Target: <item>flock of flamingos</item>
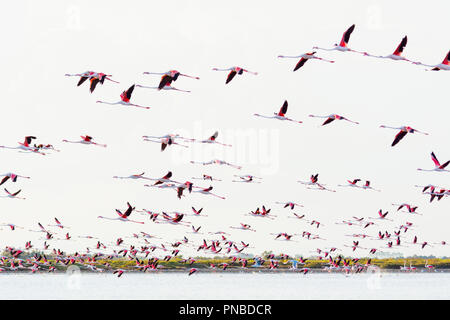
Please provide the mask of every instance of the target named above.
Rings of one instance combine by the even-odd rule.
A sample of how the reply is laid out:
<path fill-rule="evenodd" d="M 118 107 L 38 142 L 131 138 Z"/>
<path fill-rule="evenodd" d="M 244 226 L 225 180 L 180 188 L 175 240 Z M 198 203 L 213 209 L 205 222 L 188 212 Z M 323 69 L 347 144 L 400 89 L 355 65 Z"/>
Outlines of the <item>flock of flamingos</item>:
<path fill-rule="evenodd" d="M 0 271 L 30 270 L 34 272 L 43 271 L 49 272 L 75 264 L 82 268 L 100 272 L 109 271 L 120 277 L 127 269 L 113 269 L 108 261 L 118 258 L 126 258 L 136 262 L 136 270 L 144 272 L 160 269 L 159 260 L 169 261 L 180 253 L 185 246 L 207 254 L 228 256 L 230 262 L 209 266 L 213 269 L 226 269 L 230 266 L 244 268 L 253 267 L 277 269 L 280 261 L 291 264 L 291 268 L 307 274 L 310 270 L 304 266 L 306 259 L 290 257 L 284 254 L 255 257 L 251 263 L 241 255 L 250 244 L 235 238 L 239 233 L 231 234 L 222 230 L 207 233 L 215 238 L 197 243 L 188 238 L 189 234 L 203 234 L 200 226 L 195 227 L 193 223 L 186 221 L 186 217 L 208 217 L 202 209 L 192 207 L 192 213 L 160 213 L 144 209 L 138 209 L 125 200 L 123 208 L 111 210 L 111 215 L 101 216 L 97 218 L 140 224 L 145 222 L 132 219 L 138 214 L 149 217 L 148 223 L 170 224 L 186 231 L 181 239 L 173 243 L 163 243 L 161 239 L 145 232 L 133 234 L 134 244 L 119 238 L 107 244 L 91 236 L 79 236 L 97 241 L 95 250 L 69 254 L 50 245 L 58 229 L 65 234 L 62 239 L 69 241 L 72 237 L 63 223 L 55 217 L 55 223 L 46 227 L 38 223 L 39 228 L 29 232 L 43 232 L 44 247 L 38 247 L 28 241 L 23 248 L 6 247 L 12 257 L 0 257 Z M 411 236 L 407 242 L 407 231 L 416 227 L 413 222 L 407 222 L 391 232 L 378 231 L 371 235 L 364 233 L 374 225 L 382 226 L 383 221 L 391 221 L 387 212 L 380 211 L 373 217 L 354 217 L 336 223 L 351 226 L 359 231 L 347 236 L 353 238 L 349 245 L 343 245 L 354 250 L 366 250 L 366 254 L 374 254 L 382 248 L 392 248 L 407 243 L 423 248 L 432 245 L 449 245 L 444 241 L 432 244 Z M 208 184 L 221 180 L 207 174 L 184 181 L 175 181 L 170 170 L 162 177 L 147 177 L 144 173 L 112 178 L 117 179 L 140 179 L 146 182 L 145 187 L 157 189 L 171 189 L 178 198 L 185 197 L 192 193 L 198 193 L 224 200 L 224 196 L 213 193 L 213 187 L 199 186 L 191 180 L 200 180 Z M 446 54 L 442 62 L 435 65 L 430 65 L 408 59 L 402 55 L 407 43 L 406 35 L 392 54 L 381 56 L 351 49 L 348 44 L 356 25 L 352 25 L 344 33 L 339 43 L 330 48 L 313 47 L 314 50 L 342 51 L 380 59 L 390 59 L 427 67 L 429 71 L 450 70 L 450 51 Z M 172 86 L 181 77 L 200 79 L 174 70 L 163 73 L 144 72 L 144 74 L 161 76 L 159 84 L 153 87 L 134 84 L 121 93 L 119 101 L 96 101 L 103 104 L 149 109 L 151 107 L 131 103 L 135 88 L 189 92 Z M 283 232 L 272 234 L 275 240 L 291 241 L 295 236 L 310 240 L 323 239 L 316 232 L 325 225 L 314 219 L 309 219 L 293 211 L 302 204 L 289 202 L 276 202 L 291 218 L 304 221 L 315 231 L 298 234 L 290 234 Z M 327 270 L 340 270 L 346 272 L 360 272 L 366 270 L 372 259 L 363 262 L 358 259 L 347 260 L 338 255 L 339 248 L 333 247 L 325 249 L 317 249 L 318 258 L 329 260 Z M 159 136 L 143 136 L 143 140 L 160 144 L 163 151 L 172 146 L 188 147 L 192 143 L 217 144 L 227 147 L 232 147 L 219 141 L 219 133 L 215 132 L 202 141 L 174 134 Z M 52 144 L 35 143 L 36 137 L 28 136 L 17 146 L 0 146 L 3 149 L 14 149 L 20 152 L 41 155 L 59 152 Z M 87 83 L 91 93 L 106 81 L 117 83 L 110 74 L 88 71 L 83 73 L 65 75 L 79 78 L 77 86 Z M 22 199 L 20 190 L 16 190 L 13 183 L 20 179 L 31 179 L 15 173 L 3 174 L 0 184 L 4 186 L 5 198 Z M 450 195 L 450 189 L 432 184 L 418 187 L 430 202 L 443 200 Z M 403 140 L 414 133 L 429 134 L 408 126 L 394 127 L 383 125 L 380 127 L 395 130 L 397 134 L 393 137 L 392 148 Z M 335 63 L 316 55 L 317 51 L 313 51 L 296 56 L 277 56 L 281 58 L 298 59 L 293 71 L 300 70 L 308 60 Z M 303 122 L 287 117 L 288 101 L 284 101 L 280 109 L 272 115 L 253 114 L 256 117 L 299 123 Z M 441 162 L 435 153 L 431 152 L 430 167 L 417 170 L 447 173 L 450 160 Z M 319 181 L 319 174 L 312 174 L 308 181 L 297 181 L 310 189 L 332 192 L 337 191 Z M 322 118 L 322 125 L 328 125 L 337 120 L 345 121 L 354 126 L 360 123 L 337 114 L 325 115 L 309 115 L 314 118 Z M 222 69 L 215 68 L 211 70 L 229 72 L 224 83 L 229 84 L 238 75 L 258 73 L 237 67 Z M 376 191 L 368 180 L 353 179 L 337 187 L 348 187 Z M 83 135 L 80 140 L 61 140 L 65 143 L 108 147 L 96 141 L 93 136 Z M 248 213 L 249 216 L 275 220 L 270 208 L 262 207 Z M 408 213 L 412 216 L 418 214 L 416 205 L 405 203 L 394 204 L 396 210 Z M 234 175 L 235 183 L 261 183 L 262 178 L 249 175 Z M 241 166 L 217 159 L 206 162 L 190 162 L 202 165 L 224 165 L 240 170 Z M 380 239 L 380 248 L 365 248 L 360 245 L 360 240 L 365 238 Z M 195 268 L 195 258 L 183 259 L 186 264 L 189 276 L 201 269 Z M 258 232 L 248 224 L 242 223 L 236 226 L 230 226 L 229 233 L 236 229 L 248 232 Z M 11 229 L 23 228 L 12 223 L 3 223 Z M 34 249 L 41 250 L 41 254 L 27 255 Z M 403 266 L 401 270 L 413 270 L 412 266 Z M 52 254 L 51 262 L 44 254 Z M 97 260 L 106 261 L 99 265 Z M 155 256 L 158 252 L 162 253 L 160 257 Z M 110 247 L 108 253 L 102 252 Z M 425 268 L 434 268 L 427 264 Z"/>

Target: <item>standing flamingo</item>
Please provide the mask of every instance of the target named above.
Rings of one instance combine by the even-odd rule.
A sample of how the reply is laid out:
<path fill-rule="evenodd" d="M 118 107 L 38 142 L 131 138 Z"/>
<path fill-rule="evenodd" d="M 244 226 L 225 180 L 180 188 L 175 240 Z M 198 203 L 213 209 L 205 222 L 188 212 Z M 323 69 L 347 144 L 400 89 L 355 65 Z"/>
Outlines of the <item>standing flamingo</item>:
<path fill-rule="evenodd" d="M 286 112 L 287 114 L 288 107 L 288 103 L 286 99 L 283 104 L 278 113 L 274 112 L 274 116 L 266 116 L 258 114 L 253 114 L 256 116 L 265 118 L 270 119 L 274 119 L 291 121 L 293 122 L 302 123 L 302 121 L 299 121 L 291 119 L 285 116 Z"/>
<path fill-rule="evenodd" d="M 115 103 L 101 101 L 99 100 L 95 102 L 100 103 L 112 105 L 119 105 L 117 104 L 128 106 L 132 106 L 146 109 L 150 109 L 150 107 L 137 105 L 135 104 L 130 103 L 130 98 L 131 100 L 132 93 L 135 87 L 134 83 L 130 88 L 125 91 L 124 90 L 120 96 L 121 100 L 117 102 L 113 102 Z"/>
<path fill-rule="evenodd" d="M 228 84 L 236 75 L 237 74 L 241 75 L 245 72 L 255 75 L 259 74 L 258 73 L 247 70 L 240 67 L 235 66 L 230 68 L 224 69 L 213 68 L 212 70 L 215 71 L 230 71 L 227 77 L 225 84 Z"/>
<path fill-rule="evenodd" d="M 315 59 L 320 60 L 331 63 L 333 63 L 336 61 L 329 60 L 315 56 L 316 51 L 312 52 L 310 52 L 296 56 L 289 56 L 279 55 L 278 58 L 293 58 L 297 59 L 300 58 L 293 70 L 293 72 L 297 71 L 300 68 L 310 59 Z"/>

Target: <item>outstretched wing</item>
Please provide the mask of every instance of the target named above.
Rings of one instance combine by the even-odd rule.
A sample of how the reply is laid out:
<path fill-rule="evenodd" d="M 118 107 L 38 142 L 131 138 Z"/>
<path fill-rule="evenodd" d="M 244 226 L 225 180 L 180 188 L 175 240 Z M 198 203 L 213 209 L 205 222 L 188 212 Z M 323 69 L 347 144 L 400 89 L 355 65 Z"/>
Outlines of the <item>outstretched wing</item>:
<path fill-rule="evenodd" d="M 159 84 L 158 87 L 159 90 L 163 89 L 165 86 L 169 84 L 170 85 L 173 79 L 170 75 L 164 74 L 166 75 L 163 75 Z"/>
<path fill-rule="evenodd" d="M 354 31 L 355 25 L 354 23 L 352 26 L 347 29 L 343 35 L 342 40 L 341 38 L 340 46 L 345 47 L 349 41 L 351 33 Z"/>
<path fill-rule="evenodd" d="M 127 98 L 130 99 L 131 99 L 131 96 L 135 86 L 134 83 L 125 93 Z"/>
<path fill-rule="evenodd" d="M 280 116 L 284 116 L 287 112 L 288 107 L 288 103 L 287 100 L 285 100 L 278 114 Z"/>
<path fill-rule="evenodd" d="M 227 79 L 226 80 L 226 84 L 227 84 L 234 78 L 237 73 L 235 70 L 232 70 L 228 75 Z"/>
<path fill-rule="evenodd" d="M 83 83 L 89 78 L 87 77 L 81 77 L 78 83 L 77 82 L 77 86 L 79 86 Z"/>
<path fill-rule="evenodd" d="M 431 154 L 431 158 L 435 165 L 435 166 L 439 167 L 440 165 L 440 163 L 434 153 L 433 151 Z"/>
<path fill-rule="evenodd" d="M 302 58 L 298 61 L 298 62 L 293 70 L 294 71 L 295 71 L 302 67 L 308 59 Z"/>
<path fill-rule="evenodd" d="M 321 126 L 326 125 L 330 123 L 336 119 L 334 117 L 330 117 L 325 120 L 326 121 L 322 124 L 323 125 Z"/>
<path fill-rule="evenodd" d="M 1 185 L 6 182 L 9 178 L 9 176 L 5 176 L 0 183 L 0 185 Z"/>
<path fill-rule="evenodd" d="M 404 138 L 407 133 L 408 132 L 401 130 L 403 131 L 401 131 L 396 135 L 394 140 L 391 146 L 395 146 L 400 140 Z"/>
<path fill-rule="evenodd" d="M 400 44 L 398 46 L 394 53 L 394 55 L 398 55 L 399 57 L 403 51 L 407 43 L 407 36 L 405 36 L 402 40 Z"/>

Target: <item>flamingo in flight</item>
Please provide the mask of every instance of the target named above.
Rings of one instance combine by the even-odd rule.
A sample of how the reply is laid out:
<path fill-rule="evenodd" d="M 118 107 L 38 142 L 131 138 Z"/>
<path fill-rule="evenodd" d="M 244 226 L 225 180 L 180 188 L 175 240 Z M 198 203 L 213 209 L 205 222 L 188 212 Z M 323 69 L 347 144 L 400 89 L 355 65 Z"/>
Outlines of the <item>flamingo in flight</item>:
<path fill-rule="evenodd" d="M 214 188 L 211 186 L 207 188 L 200 188 L 200 190 L 194 190 L 191 192 L 202 193 L 200 194 L 211 195 L 221 199 L 225 199 L 225 197 L 217 195 L 218 194 L 211 193 L 211 190 Z"/>
<path fill-rule="evenodd" d="M 325 62 L 333 63 L 336 61 L 329 60 L 322 58 L 316 56 L 316 51 L 312 52 L 310 52 L 302 54 L 298 56 L 289 56 L 279 55 L 278 58 L 292 58 L 296 59 L 300 58 L 293 70 L 293 72 L 297 71 L 300 68 L 305 64 L 307 60 L 314 59 L 321 60 Z"/>
<path fill-rule="evenodd" d="M 401 41 L 397 48 L 396 49 L 392 54 L 385 56 L 376 56 L 369 54 L 366 52 L 364 52 L 364 55 L 376 58 L 387 59 L 397 60 L 397 61 L 401 60 L 411 62 L 415 64 L 419 64 L 418 63 L 410 60 L 402 56 L 403 51 L 406 46 L 407 42 L 407 36 L 405 36 Z"/>
<path fill-rule="evenodd" d="M 75 143 L 86 144 L 95 145 L 103 147 L 107 147 L 107 145 L 105 144 L 100 144 L 93 141 L 92 142 L 93 138 L 94 137 L 87 135 L 83 136 L 79 136 L 83 139 L 79 141 L 70 141 L 65 139 L 61 141 L 68 143 Z"/>
<path fill-rule="evenodd" d="M 237 74 L 241 75 L 245 72 L 255 75 L 259 74 L 257 72 L 253 72 L 240 67 L 235 66 L 230 68 L 224 69 L 213 68 L 212 70 L 215 71 L 230 71 L 227 77 L 225 84 L 228 84 Z"/>
<path fill-rule="evenodd" d="M 16 196 L 22 191 L 20 190 L 19 190 L 13 193 L 9 192 L 5 187 L 4 190 L 6 192 L 6 196 L 3 197 L 5 197 L 17 199 L 20 199 L 25 200 L 25 198 Z"/>
<path fill-rule="evenodd" d="M 434 65 L 428 65 L 418 62 L 420 63 L 414 63 L 417 64 L 427 66 L 432 68 L 428 71 L 430 71 L 449 70 L 450 70 L 450 50 L 446 55 L 444 59 L 440 64 Z"/>
<path fill-rule="evenodd" d="M 243 167 L 232 164 L 231 164 L 225 161 L 217 159 L 212 160 L 207 162 L 202 162 L 190 161 L 190 163 L 195 164 L 209 165 L 213 164 L 222 165 L 226 165 L 237 169 L 241 169 Z"/>
<path fill-rule="evenodd" d="M 440 163 L 434 153 L 435 152 L 431 152 L 431 158 L 435 165 L 435 168 L 431 169 L 423 169 L 419 168 L 416 170 L 423 171 L 429 171 L 446 172 L 450 172 L 450 170 L 446 170 L 445 168 L 450 164 L 450 160 L 442 164 Z M 425 189 L 424 191 L 426 191 Z"/>
<path fill-rule="evenodd" d="M 115 83 L 120 83 L 110 78 L 113 75 L 108 75 L 104 73 L 99 73 L 91 71 L 86 71 L 86 72 L 79 74 L 65 74 L 65 76 L 73 76 L 80 77 L 79 81 L 76 86 L 79 86 L 89 79 L 90 81 L 90 92 L 92 93 L 95 89 L 98 83 L 99 83 L 103 84 L 105 80 L 108 80 Z"/>
<path fill-rule="evenodd" d="M 348 43 L 350 39 L 350 37 L 355 28 L 355 24 L 354 24 L 348 28 L 344 33 L 339 44 L 335 43 L 333 48 L 321 48 L 316 46 L 312 48 L 314 49 L 318 49 L 322 50 L 331 51 L 335 50 L 345 52 L 347 51 L 359 53 L 364 53 L 362 52 L 356 51 L 348 47 Z"/>
<path fill-rule="evenodd" d="M 292 210 L 296 207 L 295 206 L 303 207 L 303 205 L 295 203 L 296 202 L 276 202 L 274 203 L 284 205 L 284 208 L 290 207 L 291 211 Z"/>
<path fill-rule="evenodd" d="M 117 218 L 112 218 L 100 216 L 98 216 L 98 218 L 112 220 L 118 220 L 124 222 L 131 222 L 135 223 L 144 224 L 144 222 L 139 221 L 131 220 L 128 218 L 135 209 L 135 207 L 132 207 L 128 201 L 127 204 L 128 207 L 126 211 L 122 213 L 119 209 L 114 210 L 116 211 L 116 213 L 120 216 Z"/>
<path fill-rule="evenodd" d="M 260 117 L 270 119 L 285 120 L 298 123 L 302 123 L 302 121 L 299 121 L 291 119 L 285 116 L 286 112 L 287 114 L 288 106 L 288 102 L 286 99 L 283 104 L 278 113 L 274 112 L 274 115 L 272 116 L 268 116 L 257 114 L 256 113 L 253 115 Z"/>
<path fill-rule="evenodd" d="M 0 175 L 1 176 L 5 177 L 1 180 L 0 185 L 4 184 L 4 183 L 10 179 L 11 179 L 12 182 L 16 182 L 18 177 L 28 179 L 30 179 L 30 177 L 18 175 L 13 173 L 8 173 Z"/>
<path fill-rule="evenodd" d="M 139 174 L 133 174 L 129 176 L 113 176 L 113 178 L 118 179 L 143 179 L 147 180 L 151 179 L 144 176 L 145 172 L 143 172 Z"/>
<path fill-rule="evenodd" d="M 165 150 L 167 146 L 176 145 L 178 145 L 187 148 L 188 146 L 178 143 L 174 140 L 177 138 L 188 140 L 179 136 L 178 134 L 166 134 L 168 135 L 160 136 L 143 136 L 144 141 L 159 143 L 161 143 L 161 152 Z"/>
<path fill-rule="evenodd" d="M 100 103 L 111 105 L 121 105 L 138 107 L 139 108 L 150 109 L 150 107 L 137 105 L 135 104 L 130 103 L 130 100 L 135 87 L 134 83 L 131 87 L 124 91 L 122 93 L 120 96 L 121 100 L 117 102 L 112 103 L 110 102 L 101 101 L 99 100 L 95 102 Z"/>
<path fill-rule="evenodd" d="M 162 73 L 149 72 L 145 72 L 142 74 L 151 75 L 162 75 L 161 80 L 158 86 L 159 90 L 163 89 L 168 83 L 170 85 L 172 82 L 177 80 L 179 76 L 181 76 L 199 80 L 200 78 L 196 76 L 192 76 L 180 73 L 179 71 L 175 70 L 169 70 L 168 72 Z"/>
<path fill-rule="evenodd" d="M 323 122 L 322 126 L 326 125 L 334 121 L 335 120 L 344 120 L 355 124 L 359 124 L 359 122 L 355 122 L 337 114 L 332 114 L 327 116 L 309 115 L 309 117 L 322 118 L 323 118 L 327 119 Z"/>
<path fill-rule="evenodd" d="M 253 176 L 251 175 L 234 175 L 234 176 L 239 178 L 242 180 L 232 180 L 232 182 L 236 182 L 251 183 L 262 183 L 259 181 L 253 180 L 255 179 L 259 179 L 261 180 L 263 178 Z"/>
<path fill-rule="evenodd" d="M 422 132 L 418 130 L 408 126 L 396 127 L 391 127 L 383 125 L 379 126 L 382 128 L 387 128 L 391 129 L 400 130 L 395 137 L 395 138 L 391 145 L 392 147 L 396 145 L 401 140 L 405 137 L 407 133 L 416 133 L 414 132 L 420 133 L 426 135 L 428 135 L 428 133 Z"/>
<path fill-rule="evenodd" d="M 176 88 L 171 86 L 171 82 L 167 82 L 161 89 L 160 86 L 157 87 L 153 87 L 141 85 L 137 84 L 136 87 L 147 89 L 157 89 L 158 91 L 161 90 L 172 90 L 189 93 L 192 92 L 188 90 L 184 90 Z"/>
<path fill-rule="evenodd" d="M 201 143 L 218 144 L 223 146 L 232 147 L 232 145 L 228 144 L 226 144 L 219 142 L 216 140 L 219 134 L 218 131 L 215 131 L 213 135 L 211 135 L 208 139 L 202 140 L 197 141 Z M 191 141 L 195 141 L 197 140 L 191 139 L 189 140 Z"/>
<path fill-rule="evenodd" d="M 13 149 L 19 149 L 19 152 L 30 152 L 37 153 L 43 155 L 45 155 L 45 153 L 39 151 L 39 148 L 32 146 L 31 145 L 32 141 L 37 138 L 34 136 L 26 136 L 23 143 L 19 142 L 19 146 L 16 147 L 0 146 L 0 148 Z"/>
<path fill-rule="evenodd" d="M 222 180 L 214 178 L 212 176 L 205 174 L 203 174 L 202 177 L 192 177 L 192 179 L 199 180 L 203 180 L 218 181 L 222 181 Z"/>

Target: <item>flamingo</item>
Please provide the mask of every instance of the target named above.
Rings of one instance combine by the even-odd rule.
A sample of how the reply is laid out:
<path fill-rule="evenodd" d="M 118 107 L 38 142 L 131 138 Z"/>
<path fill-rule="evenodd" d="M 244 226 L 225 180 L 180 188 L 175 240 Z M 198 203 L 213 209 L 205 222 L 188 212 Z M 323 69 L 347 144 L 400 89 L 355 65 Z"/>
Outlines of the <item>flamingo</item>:
<path fill-rule="evenodd" d="M 120 96 L 121 100 L 117 102 L 112 103 L 110 102 L 101 101 L 99 100 L 95 102 L 100 103 L 111 105 L 121 105 L 138 107 L 139 108 L 150 109 L 150 107 L 137 105 L 135 104 L 130 103 L 130 101 L 135 85 L 133 84 L 130 88 L 125 91 L 124 90 Z"/>
<path fill-rule="evenodd" d="M 242 223 L 241 222 L 239 227 L 231 226 L 230 227 L 230 228 L 235 229 L 244 230 L 249 231 L 256 232 L 256 230 L 252 229 L 250 225 Z"/>
<path fill-rule="evenodd" d="M 100 144 L 93 141 L 92 142 L 93 138 L 94 137 L 87 135 L 83 136 L 79 136 L 83 139 L 79 141 L 70 141 L 65 139 L 61 141 L 68 143 L 75 143 L 86 144 L 95 145 L 103 147 L 107 147 L 107 145 L 105 144 Z"/>
<path fill-rule="evenodd" d="M 355 122 L 337 114 L 332 114 L 327 116 L 309 115 L 309 117 L 321 118 L 325 118 L 327 119 L 323 122 L 322 126 L 326 125 L 334 121 L 335 120 L 344 120 L 355 124 L 359 124 L 359 122 Z"/>
<path fill-rule="evenodd" d="M 213 177 L 209 175 L 203 174 L 202 177 L 192 177 L 192 179 L 199 180 L 203 180 L 218 181 L 222 181 L 222 180 L 214 178 Z"/>
<path fill-rule="evenodd" d="M 187 148 L 188 146 L 175 142 L 175 138 L 179 138 L 187 140 L 185 138 L 181 138 L 178 134 L 166 134 L 168 135 L 160 136 L 143 136 L 144 141 L 159 143 L 161 143 L 161 151 L 165 150 L 167 146 L 174 145 L 178 145 Z"/>
<path fill-rule="evenodd" d="M 238 169 L 239 169 L 243 168 L 240 166 L 234 165 L 222 160 L 216 159 L 206 162 L 202 162 L 190 161 L 190 163 L 194 164 L 211 165 L 209 164 L 225 165 Z"/>
<path fill-rule="evenodd" d="M 19 190 L 13 193 L 9 192 L 5 187 L 4 190 L 5 191 L 7 195 L 3 197 L 13 198 L 16 199 L 20 199 L 25 200 L 25 198 L 16 196 L 22 191 L 20 190 Z"/>
<path fill-rule="evenodd" d="M 256 181 L 253 179 L 261 179 L 263 178 L 253 176 L 251 175 L 234 175 L 234 176 L 239 178 L 242 180 L 232 180 L 232 182 L 236 182 L 251 183 L 261 183 L 260 181 Z"/>
<path fill-rule="evenodd" d="M 428 65 L 418 62 L 414 64 L 417 64 L 427 66 L 433 68 L 429 71 L 450 70 L 450 50 L 446 55 L 444 59 L 440 64 L 434 65 Z"/>
<path fill-rule="evenodd" d="M 127 209 L 123 214 L 120 210 L 116 209 L 116 213 L 120 216 L 117 218 L 112 218 L 100 216 L 98 216 L 98 218 L 112 220 L 118 220 L 124 222 L 131 222 L 135 223 L 144 224 L 144 222 L 131 220 L 128 218 L 135 209 L 135 207 L 132 207 L 129 202 L 127 202 L 128 209 L 127 207 Z"/>
<path fill-rule="evenodd" d="M 35 138 L 36 140 L 36 137 L 34 136 L 26 136 L 23 143 L 19 142 L 19 146 L 16 147 L 0 146 L 0 148 L 13 149 L 19 149 L 19 152 L 30 152 L 37 153 L 43 155 L 45 155 L 45 153 L 40 152 L 38 148 L 35 147 L 30 145 Z"/>
<path fill-rule="evenodd" d="M 315 50 L 314 52 L 310 52 L 302 54 L 298 56 L 289 56 L 279 55 L 278 58 L 292 58 L 296 59 L 300 58 L 293 70 L 293 72 L 297 71 L 300 68 L 310 59 L 315 59 L 320 60 L 326 62 L 333 63 L 336 61 L 329 60 L 315 56 L 316 52 Z"/>
<path fill-rule="evenodd" d="M 115 83 L 120 83 L 110 78 L 113 75 L 108 75 L 103 73 L 99 73 L 91 71 L 86 71 L 86 72 L 79 74 L 65 74 L 65 76 L 73 76 L 80 77 L 79 81 L 76 86 L 79 86 L 89 79 L 90 81 L 90 92 L 92 93 L 95 89 L 97 84 L 99 83 L 103 84 L 105 79 Z"/>
<path fill-rule="evenodd" d="M 305 185 L 312 186 L 314 185 L 318 187 L 317 190 L 324 190 L 332 192 L 336 192 L 335 190 L 327 189 L 324 184 L 319 184 L 318 182 L 318 178 L 319 174 L 314 174 L 310 176 L 310 181 L 296 181 L 298 182 Z M 307 187 L 310 189 L 312 188 Z"/>
<path fill-rule="evenodd" d="M 345 31 L 339 44 L 335 43 L 333 48 L 321 48 L 316 46 L 312 48 L 314 49 L 318 49 L 322 50 L 331 51 L 335 50 L 344 52 L 348 51 L 352 52 L 361 53 L 363 54 L 363 52 L 356 51 L 348 47 L 348 43 L 350 39 L 350 37 L 355 28 L 355 24 L 351 26 Z"/>
<path fill-rule="evenodd" d="M 450 170 L 446 170 L 445 168 L 450 164 L 450 160 L 442 164 L 440 163 L 434 153 L 435 152 L 431 152 L 431 158 L 435 165 L 435 168 L 431 169 L 423 169 L 419 168 L 416 170 L 423 171 L 429 171 L 446 172 L 450 172 Z"/>
<path fill-rule="evenodd" d="M 15 231 L 16 227 L 17 228 L 23 229 L 24 228 L 17 225 L 10 223 L 4 223 L 0 225 L 3 226 L 7 226 L 12 230 L 10 231 Z"/>
<path fill-rule="evenodd" d="M 113 176 L 114 179 L 132 179 L 134 180 L 139 179 L 150 180 L 150 178 L 144 176 L 145 172 L 143 172 L 139 174 L 133 174 L 129 176 Z"/>
<path fill-rule="evenodd" d="M 395 137 L 395 138 L 391 145 L 392 147 L 396 145 L 399 141 L 405 137 L 407 133 L 416 133 L 414 132 L 420 133 L 426 135 L 428 135 L 428 133 L 422 132 L 418 130 L 408 126 L 396 127 L 391 127 L 383 125 L 381 125 L 380 128 L 386 128 L 391 129 L 400 130 Z"/>
<path fill-rule="evenodd" d="M 180 73 L 179 71 L 175 70 L 169 70 L 168 72 L 162 73 L 149 72 L 145 72 L 142 74 L 151 75 L 162 75 L 158 88 L 161 89 L 167 84 L 171 84 L 172 81 L 176 81 L 180 75 L 181 76 L 199 80 L 200 78 L 196 76 L 192 76 Z"/>
<path fill-rule="evenodd" d="M 256 75 L 258 74 L 257 72 L 253 72 L 240 67 L 234 66 L 236 67 L 231 67 L 226 69 L 222 69 L 214 68 L 211 70 L 216 71 L 230 71 L 227 77 L 225 84 L 228 84 L 237 74 L 241 75 L 245 72 L 249 73 L 250 74 Z"/>
<path fill-rule="evenodd" d="M 403 51 L 406 46 L 407 42 L 407 36 L 403 37 L 400 43 L 396 49 L 392 54 L 385 56 L 376 56 L 369 54 L 366 52 L 364 52 L 365 57 L 366 56 L 370 56 L 375 58 L 388 59 L 397 60 L 397 61 L 401 60 L 411 62 L 415 64 L 419 64 L 418 63 L 410 60 L 402 56 Z"/>
<path fill-rule="evenodd" d="M 286 99 L 283 104 L 278 113 L 274 113 L 274 116 L 268 116 L 257 114 L 256 113 L 253 115 L 260 117 L 270 119 L 274 119 L 281 120 L 285 121 L 285 120 L 298 123 L 302 123 L 302 121 L 299 121 L 291 119 L 285 116 L 286 112 L 287 114 L 288 106 L 288 102 Z"/>
<path fill-rule="evenodd" d="M 17 174 L 11 173 L 8 173 L 0 175 L 1 178 L 1 176 L 5 177 L 1 180 L 0 185 L 4 184 L 4 183 L 10 179 L 11 179 L 12 182 L 16 182 L 18 177 L 28 179 L 30 179 L 30 177 L 26 176 L 22 176 Z"/>
<path fill-rule="evenodd" d="M 167 82 L 161 89 L 160 86 L 156 87 L 153 87 L 141 85 L 137 84 L 136 87 L 147 89 L 157 89 L 158 91 L 161 90 L 172 90 L 189 93 L 192 92 L 188 90 L 184 90 L 176 88 L 171 86 L 170 82 Z"/>
<path fill-rule="evenodd" d="M 276 202 L 274 203 L 284 205 L 284 208 L 290 207 L 291 211 L 292 210 L 296 207 L 295 206 L 303 207 L 303 205 L 295 203 L 296 202 Z"/>
<path fill-rule="evenodd" d="M 226 144 L 219 142 L 216 140 L 219 134 L 218 131 L 215 131 L 213 135 L 211 135 L 208 139 L 202 140 L 197 141 L 201 143 L 218 144 L 224 146 L 232 147 L 231 146 L 233 145 Z M 191 139 L 191 141 L 196 141 L 198 140 Z"/>
<path fill-rule="evenodd" d="M 47 225 L 49 226 L 53 226 L 63 229 L 63 228 L 67 228 L 66 226 L 62 225 L 60 221 L 55 217 L 54 219 L 56 223 L 56 225 Z"/>
<path fill-rule="evenodd" d="M 225 197 L 221 196 L 218 195 L 210 192 L 213 188 L 212 186 L 211 186 L 207 188 L 203 188 L 199 190 L 193 190 L 193 192 L 199 193 L 207 195 L 211 195 L 221 199 L 225 199 Z"/>

